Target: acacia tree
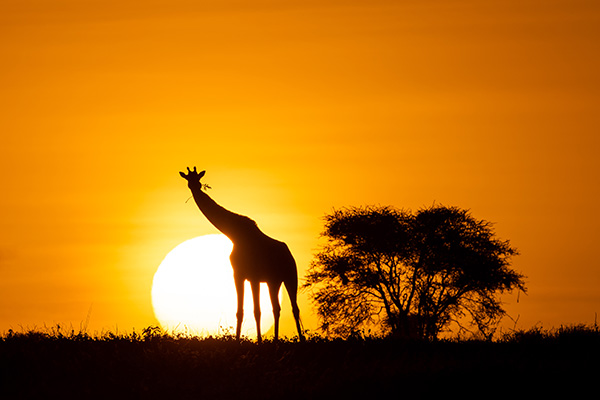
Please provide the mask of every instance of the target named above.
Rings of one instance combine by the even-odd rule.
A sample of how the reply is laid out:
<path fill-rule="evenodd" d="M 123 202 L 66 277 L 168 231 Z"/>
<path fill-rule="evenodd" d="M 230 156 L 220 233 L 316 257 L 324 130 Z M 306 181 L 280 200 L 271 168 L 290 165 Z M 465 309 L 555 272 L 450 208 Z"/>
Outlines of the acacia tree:
<path fill-rule="evenodd" d="M 421 209 L 414 213 L 385 206 L 381 207 L 359 207 L 336 210 L 325 216 L 325 232 L 326 243 L 316 255 L 308 270 L 303 288 L 309 289 L 321 323 L 321 329 L 331 335 L 344 336 L 370 328 L 379 328 L 386 334 L 434 339 L 453 322 L 466 319 L 484 336 L 491 337 L 501 318 L 506 314 L 499 299 L 501 294 L 516 289 L 526 292 L 524 276 L 510 268 L 511 257 L 518 254 L 509 242 L 497 239 L 490 222 L 475 219 L 468 211 L 454 207 L 436 206 Z"/>

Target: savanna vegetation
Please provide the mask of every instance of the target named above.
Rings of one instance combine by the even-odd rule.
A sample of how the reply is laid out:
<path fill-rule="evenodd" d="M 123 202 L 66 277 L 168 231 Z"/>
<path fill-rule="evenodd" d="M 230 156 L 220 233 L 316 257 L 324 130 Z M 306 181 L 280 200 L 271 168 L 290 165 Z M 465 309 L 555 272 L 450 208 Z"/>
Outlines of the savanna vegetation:
<path fill-rule="evenodd" d="M 383 398 L 402 398 L 408 395 L 452 394 L 467 397 L 498 395 L 516 396 L 567 393 L 571 395 L 587 392 L 594 387 L 599 372 L 600 334 L 597 326 L 573 326 L 550 330 L 536 328 L 526 331 L 514 331 L 493 341 L 473 340 L 440 340 L 434 341 L 352 336 L 345 339 L 326 339 L 312 334 L 304 344 L 291 340 L 267 341 L 260 345 L 248 340 L 237 341 L 231 336 L 204 338 L 168 335 L 153 326 L 139 333 L 121 334 L 106 333 L 95 335 L 57 328 L 4 333 L 0 339 L 0 398 L 42 398 L 205 399 L 246 399 Z"/>

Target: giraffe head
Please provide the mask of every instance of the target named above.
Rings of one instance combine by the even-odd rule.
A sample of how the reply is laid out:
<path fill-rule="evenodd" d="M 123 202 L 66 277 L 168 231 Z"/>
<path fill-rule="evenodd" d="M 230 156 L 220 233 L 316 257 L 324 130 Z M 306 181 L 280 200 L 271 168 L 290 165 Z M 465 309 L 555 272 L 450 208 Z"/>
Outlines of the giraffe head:
<path fill-rule="evenodd" d="M 195 166 L 194 167 L 191 171 L 189 167 L 187 168 L 188 174 L 183 173 L 185 172 L 180 172 L 181 176 L 188 181 L 188 187 L 193 188 L 191 187 L 196 186 L 200 185 L 201 187 L 200 180 L 205 174 L 205 171 L 200 171 L 202 172 L 198 173 Z"/>

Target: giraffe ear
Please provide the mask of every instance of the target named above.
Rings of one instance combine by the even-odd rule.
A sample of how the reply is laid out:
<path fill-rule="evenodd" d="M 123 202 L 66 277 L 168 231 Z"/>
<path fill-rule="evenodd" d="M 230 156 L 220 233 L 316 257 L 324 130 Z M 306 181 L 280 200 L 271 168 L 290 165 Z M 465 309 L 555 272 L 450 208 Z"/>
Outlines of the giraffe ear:
<path fill-rule="evenodd" d="M 180 171 L 179 174 L 182 176 L 180 177 L 187 178 L 186 174 L 185 173 Z"/>
<path fill-rule="evenodd" d="M 199 174 L 199 178 L 201 178 L 205 175 L 206 171 L 201 171 Z"/>

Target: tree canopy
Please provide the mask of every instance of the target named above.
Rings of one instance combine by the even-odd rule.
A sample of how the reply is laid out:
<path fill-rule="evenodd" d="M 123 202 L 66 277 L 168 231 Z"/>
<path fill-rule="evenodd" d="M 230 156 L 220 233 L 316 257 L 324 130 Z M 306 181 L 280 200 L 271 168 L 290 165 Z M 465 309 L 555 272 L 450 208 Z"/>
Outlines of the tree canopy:
<path fill-rule="evenodd" d="M 509 242 L 497 239 L 490 222 L 475 219 L 468 210 L 438 205 L 421 209 L 414 213 L 388 206 L 347 208 L 334 211 L 325 217 L 324 244 L 309 267 L 303 289 L 310 289 L 321 323 L 320 328 L 332 336 L 347 336 L 366 329 L 379 329 L 385 334 L 434 339 L 454 321 L 464 325 L 464 319 L 480 333 L 487 337 L 491 336 L 505 312 L 500 301 L 500 295 L 515 289 L 526 292 L 523 275 L 511 269 L 511 258 L 519 253 Z"/>

